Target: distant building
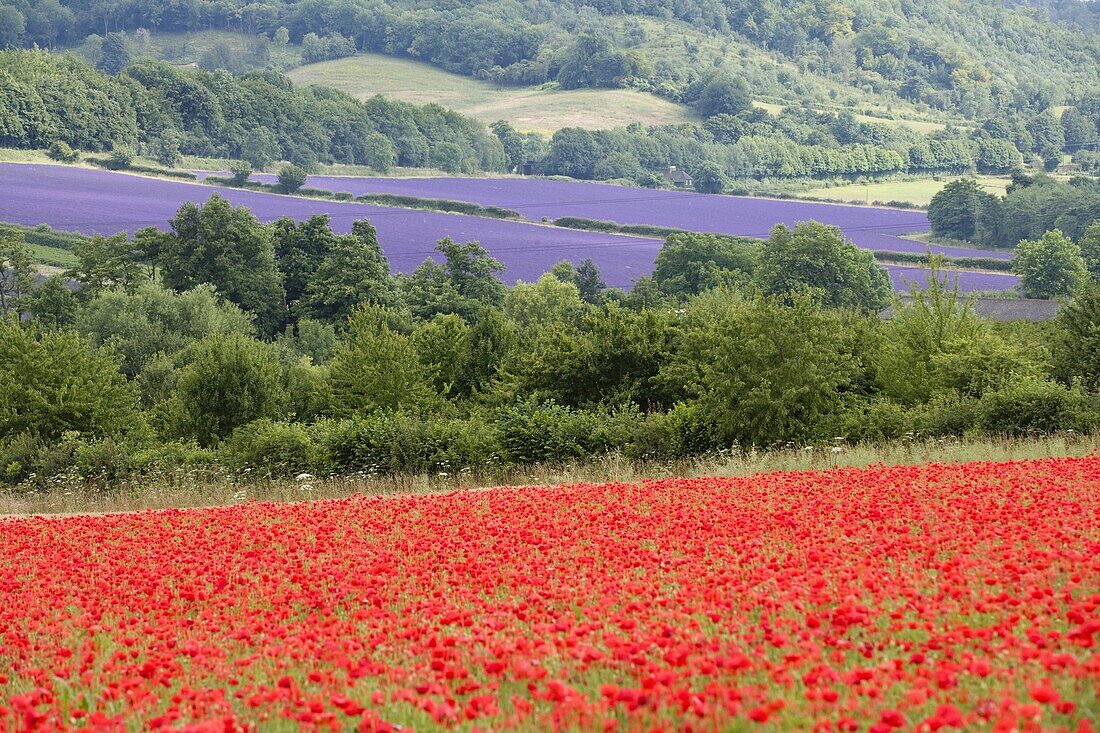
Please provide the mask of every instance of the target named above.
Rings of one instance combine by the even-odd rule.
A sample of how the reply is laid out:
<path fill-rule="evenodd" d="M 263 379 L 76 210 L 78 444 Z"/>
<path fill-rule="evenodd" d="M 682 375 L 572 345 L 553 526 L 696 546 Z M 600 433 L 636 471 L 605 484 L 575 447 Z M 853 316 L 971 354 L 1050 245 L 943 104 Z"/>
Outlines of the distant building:
<path fill-rule="evenodd" d="M 1061 305 L 1059 301 L 1051 300 L 1016 298 L 975 298 L 970 300 L 973 313 L 996 322 L 1006 322 L 1025 321 L 1035 323 L 1052 320 L 1059 312 Z M 894 310 L 892 306 L 880 314 L 881 319 L 888 320 L 892 318 Z M 912 297 L 903 296 L 898 299 L 904 305 L 912 304 Z"/>
<path fill-rule="evenodd" d="M 1073 174 L 1081 172 L 1080 166 L 1076 163 L 1069 162 L 1060 164 L 1057 169 L 1057 172 L 1063 174 Z"/>
<path fill-rule="evenodd" d="M 692 188 L 694 184 L 693 178 L 687 173 L 681 170 L 675 165 L 669 165 L 665 173 L 666 179 L 674 185 L 680 188 Z"/>
<path fill-rule="evenodd" d="M 535 175 L 537 168 L 537 164 L 533 161 L 528 161 L 521 164 L 518 171 L 522 175 L 526 176 Z"/>

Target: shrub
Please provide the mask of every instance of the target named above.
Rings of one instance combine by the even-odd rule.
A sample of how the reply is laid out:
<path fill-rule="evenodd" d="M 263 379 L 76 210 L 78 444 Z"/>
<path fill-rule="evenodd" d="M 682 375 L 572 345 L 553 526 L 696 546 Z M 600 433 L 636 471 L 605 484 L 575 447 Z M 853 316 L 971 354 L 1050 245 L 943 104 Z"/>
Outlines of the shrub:
<path fill-rule="evenodd" d="M 239 187 L 244 185 L 249 179 L 253 171 L 253 165 L 247 161 L 240 160 L 230 163 L 229 168 L 232 175 L 229 180 L 231 185 Z"/>
<path fill-rule="evenodd" d="M 1068 388 L 1058 383 L 1034 377 L 1027 377 L 1010 383 L 1003 388 L 983 394 L 979 404 L 979 420 L 981 426 L 987 433 L 1005 435 L 1021 435 L 1033 433 L 1050 433 L 1075 424 L 1075 417 L 1087 407 L 1087 396 L 1078 388 Z"/>
<path fill-rule="evenodd" d="M 278 174 L 278 185 L 281 191 L 285 193 L 293 193 L 304 186 L 307 180 L 308 175 L 305 169 L 297 165 L 289 164 L 282 167 Z"/>
<path fill-rule="evenodd" d="M 501 410 L 495 421 L 504 455 L 511 462 L 522 465 L 586 457 L 609 450 L 615 441 L 607 419 L 595 413 L 571 409 L 551 401 L 541 402 L 532 399 Z"/>
<path fill-rule="evenodd" d="M 316 444 L 307 428 L 301 424 L 277 422 L 269 419 L 260 419 L 239 428 L 223 443 L 222 451 L 230 465 L 237 468 L 261 469 L 271 476 L 293 475 L 306 471 L 325 471 L 328 465 L 322 448 Z"/>
<path fill-rule="evenodd" d="M 62 141 L 55 141 L 49 148 L 47 154 L 50 159 L 60 162 L 67 163 L 75 163 L 79 158 L 79 153 L 71 148 L 68 144 Z"/>
<path fill-rule="evenodd" d="M 116 147 L 111 152 L 104 165 L 111 170 L 123 170 L 131 167 L 133 160 L 133 153 L 129 148 L 123 147 Z"/>

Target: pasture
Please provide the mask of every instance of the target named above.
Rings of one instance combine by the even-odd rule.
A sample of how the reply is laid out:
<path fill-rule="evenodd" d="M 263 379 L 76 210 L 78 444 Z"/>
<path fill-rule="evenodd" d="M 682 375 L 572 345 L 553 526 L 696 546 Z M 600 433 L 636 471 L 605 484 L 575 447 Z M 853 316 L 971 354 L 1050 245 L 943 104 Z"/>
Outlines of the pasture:
<path fill-rule="evenodd" d="M 417 104 L 437 103 L 487 123 L 505 119 L 519 130 L 551 133 L 562 127 L 602 129 L 627 125 L 632 122 L 659 125 L 698 121 L 688 108 L 644 92 L 622 89 L 595 89 L 563 90 L 552 88 L 501 87 L 487 82 L 447 72 L 422 62 L 376 54 L 360 54 L 348 58 L 305 65 L 290 71 L 289 75 L 296 84 L 332 87 L 364 99 L 379 95 Z"/>
<path fill-rule="evenodd" d="M 934 196 L 948 184 L 960 177 L 938 177 L 909 180 L 883 181 L 859 184 L 823 187 L 794 191 L 791 195 L 819 199 L 824 199 L 855 203 L 885 202 L 900 201 L 926 208 Z M 969 176 L 976 179 L 985 191 L 1002 197 L 1011 178 L 1004 176 Z"/>

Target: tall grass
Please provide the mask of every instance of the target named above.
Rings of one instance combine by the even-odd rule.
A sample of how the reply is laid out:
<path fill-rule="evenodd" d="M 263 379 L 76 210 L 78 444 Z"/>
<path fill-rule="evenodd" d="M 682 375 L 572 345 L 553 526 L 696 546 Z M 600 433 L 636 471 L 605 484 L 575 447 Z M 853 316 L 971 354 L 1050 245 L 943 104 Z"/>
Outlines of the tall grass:
<path fill-rule="evenodd" d="M 921 440 L 880 444 L 838 445 L 764 451 L 731 452 L 727 454 L 668 462 L 637 462 L 615 455 L 580 462 L 502 469 L 498 471 L 316 478 L 304 476 L 293 479 L 268 479 L 249 473 L 174 472 L 165 476 L 112 488 L 72 485 L 36 492 L 20 493 L 10 490 L 0 494 L 0 518 L 32 514 L 68 514 L 115 512 L 229 505 L 250 501 L 308 501 L 341 498 L 356 495 L 379 496 L 438 493 L 502 486 L 547 486 L 574 483 L 629 482 L 676 477 L 741 476 L 780 471 L 816 471 L 844 467 L 1021 460 L 1048 457 L 1089 455 L 1100 451 L 1100 435 L 1064 435 L 1025 439 Z"/>

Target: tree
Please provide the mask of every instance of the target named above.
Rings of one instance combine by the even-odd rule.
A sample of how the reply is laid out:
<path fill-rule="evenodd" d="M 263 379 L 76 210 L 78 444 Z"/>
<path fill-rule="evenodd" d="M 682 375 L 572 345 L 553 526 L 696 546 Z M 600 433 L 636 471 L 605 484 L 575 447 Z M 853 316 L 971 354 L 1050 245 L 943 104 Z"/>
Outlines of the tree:
<path fill-rule="evenodd" d="M 136 389 L 118 372 L 119 358 L 109 352 L 92 349 L 86 340 L 73 332 L 48 330 L 35 333 L 23 328 L 12 318 L 0 317 L 0 440 L 20 434 L 43 440 L 55 440 L 68 431 L 78 431 L 91 437 L 113 435 L 131 428 L 137 419 Z"/>
<path fill-rule="evenodd" d="M 263 170 L 280 158 L 282 152 L 278 140 L 272 130 L 265 128 L 250 130 L 246 135 L 241 147 L 241 158 L 249 163 L 257 170 Z"/>
<path fill-rule="evenodd" d="M 335 413 L 344 415 L 417 408 L 426 404 L 432 397 L 431 376 L 419 359 L 414 344 L 410 338 L 391 329 L 388 322 L 389 312 L 377 306 L 365 306 L 358 309 L 350 318 L 348 340 L 337 351 L 330 368 L 330 377 Z"/>
<path fill-rule="evenodd" d="M 1012 271 L 1020 277 L 1020 288 L 1027 298 L 1048 298 L 1067 297 L 1088 278 L 1088 271 L 1079 247 L 1057 230 L 1046 232 L 1039 240 L 1023 240 L 1018 244 L 1012 266 Z"/>
<path fill-rule="evenodd" d="M 213 445 L 231 434 L 236 428 L 262 418 L 278 419 L 285 416 L 287 397 L 283 389 L 278 355 L 274 347 L 238 333 L 224 334 L 218 333 L 189 347 L 185 356 L 186 366 L 181 370 L 172 398 L 172 414 L 177 432 L 205 446 Z"/>
<path fill-rule="evenodd" d="M 981 190 L 977 181 L 972 178 L 963 178 L 948 184 L 932 198 L 928 210 L 928 215 L 933 235 L 964 241 L 973 241 L 975 236 L 982 198 L 987 195 Z"/>
<path fill-rule="evenodd" d="M 1086 230 L 1081 237 L 1079 243 L 1082 257 L 1093 281 L 1100 282 L 1100 219 L 1096 219 Z"/>
<path fill-rule="evenodd" d="M 716 72 L 705 81 L 699 91 L 698 96 L 694 104 L 695 108 L 702 117 L 708 118 L 721 114 L 735 115 L 750 109 L 752 105 L 752 97 L 748 86 L 744 79 L 725 72 Z"/>
<path fill-rule="evenodd" d="M 215 194 L 201 207 L 193 203 L 184 204 L 170 224 L 173 231 L 163 238 L 159 259 L 165 285 L 177 291 L 190 290 L 203 283 L 213 285 L 221 295 L 256 316 L 260 333 L 271 336 L 282 329 L 286 313 L 283 300 L 282 277 L 276 266 L 271 231 L 263 225 L 244 207 L 233 208 L 227 200 Z"/>
<path fill-rule="evenodd" d="M 96 236 L 78 241 L 73 246 L 72 251 L 79 263 L 66 272 L 65 276 L 81 283 L 80 297 L 87 299 L 106 289 L 117 287 L 130 292 L 148 278 L 142 260 L 143 254 L 137 245 L 137 240 L 130 240 L 123 232 L 109 237 Z"/>
<path fill-rule="evenodd" d="M 369 303 L 386 307 L 394 306 L 396 299 L 388 262 L 378 242 L 376 231 L 366 220 L 354 222 L 351 234 L 338 237 L 311 276 L 305 289 L 299 310 L 310 317 L 330 323 L 343 324 L 348 320 L 356 306 Z"/>
<path fill-rule="evenodd" d="M 1100 390 L 1100 283 L 1091 282 L 1076 292 L 1073 300 L 1063 306 L 1056 320 L 1056 331 L 1052 346 L 1054 372 L 1058 378 L 1069 385 L 1079 378 L 1085 387 L 1094 392 Z"/>
<path fill-rule="evenodd" d="M 231 185 L 238 186 L 244 186 L 251 177 L 253 170 L 252 164 L 247 161 L 242 160 L 240 161 L 232 161 L 229 166 L 229 170 L 231 174 Z"/>
<path fill-rule="evenodd" d="M 62 141 L 54 141 L 50 146 L 47 153 L 49 158 L 58 162 L 69 163 L 76 162 L 79 158 L 79 154 L 66 143 Z"/>
<path fill-rule="evenodd" d="M 282 167 L 278 174 L 278 185 L 280 190 L 284 193 L 294 193 L 307 183 L 308 174 L 304 169 L 296 165 L 288 164 Z"/>
<path fill-rule="evenodd" d="M 0 50 L 11 48 L 22 48 L 25 29 L 25 16 L 15 7 L 3 4 L 0 8 Z"/>
<path fill-rule="evenodd" d="M 824 419 L 843 408 L 842 390 L 855 377 L 855 364 L 845 349 L 839 315 L 822 310 L 807 299 L 799 296 L 789 306 L 769 298 L 757 298 L 729 310 L 726 316 L 702 335 L 710 345 L 704 348 L 711 357 L 699 365 L 701 371 L 699 405 L 705 422 L 713 427 L 719 445 L 765 446 L 790 441 L 804 441 L 813 437 Z"/>
<path fill-rule="evenodd" d="M 0 318 L 4 318 L 9 311 L 18 311 L 22 308 L 25 298 L 31 294 L 34 286 L 35 268 L 33 256 L 30 249 L 26 244 L 22 232 L 17 230 L 14 234 L 4 235 L 0 233 Z"/>
<path fill-rule="evenodd" d="M 706 290 L 726 284 L 747 282 L 754 271 L 760 252 L 760 244 L 751 241 L 708 234 L 673 234 L 667 238 L 656 259 L 653 278 L 663 293 L 681 298 L 698 294 Z"/>
<path fill-rule="evenodd" d="M 471 322 L 476 321 L 481 310 L 487 306 L 500 307 L 504 301 L 505 287 L 495 275 L 504 269 L 503 264 L 494 258 L 477 242 L 458 244 L 448 237 L 437 243 L 436 250 L 445 257 L 442 264 L 430 259 L 421 264 L 405 281 L 406 302 L 417 317 L 427 320 L 438 313 L 456 313 Z"/>
<path fill-rule="evenodd" d="M 694 187 L 697 192 L 709 194 L 716 194 L 720 193 L 726 188 L 727 182 L 725 174 L 721 168 L 715 163 L 711 161 L 707 161 L 698 171 L 694 178 Z"/>
<path fill-rule="evenodd" d="M 124 33 L 107 33 L 102 44 L 102 54 L 98 64 L 98 68 L 108 74 L 115 75 L 123 71 L 130 64 L 131 56 L 127 40 Z"/>
<path fill-rule="evenodd" d="M 551 141 L 551 149 L 545 165 L 549 173 L 581 179 L 591 179 L 600 150 L 592 132 L 580 128 L 562 128 L 555 133 Z"/>
<path fill-rule="evenodd" d="M 75 316 L 73 328 L 88 338 L 93 347 L 111 349 L 122 358 L 120 369 L 127 378 L 137 378 L 148 364 L 161 354 L 176 355 L 194 342 L 218 334 L 251 335 L 253 331 L 252 318 L 235 305 L 219 299 L 211 286 L 205 284 L 179 294 L 158 284 L 149 282 L 130 292 L 114 290 L 101 293 L 83 306 Z"/>
<path fill-rule="evenodd" d="M 839 228 L 811 221 L 797 224 L 793 231 L 782 225 L 776 226 L 763 248 L 754 278 L 764 294 L 779 295 L 796 291 L 812 291 L 821 302 L 829 306 L 856 308 L 866 313 L 878 313 L 890 303 L 892 288 L 888 275 L 877 263 L 870 252 L 858 248 L 846 239 Z"/>
<path fill-rule="evenodd" d="M 63 327 L 71 324 L 77 312 L 78 303 L 72 291 L 61 276 L 55 275 L 48 278 L 41 283 L 32 297 L 28 299 L 27 309 L 31 314 L 37 327 L 47 329 L 54 329 Z"/>
<path fill-rule="evenodd" d="M 163 166 L 173 168 L 179 163 L 182 157 L 180 149 L 181 140 L 179 134 L 172 128 L 166 128 L 162 134 L 152 141 L 150 145 L 150 151 L 154 159 Z"/>

